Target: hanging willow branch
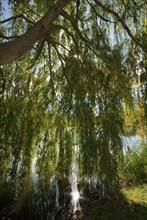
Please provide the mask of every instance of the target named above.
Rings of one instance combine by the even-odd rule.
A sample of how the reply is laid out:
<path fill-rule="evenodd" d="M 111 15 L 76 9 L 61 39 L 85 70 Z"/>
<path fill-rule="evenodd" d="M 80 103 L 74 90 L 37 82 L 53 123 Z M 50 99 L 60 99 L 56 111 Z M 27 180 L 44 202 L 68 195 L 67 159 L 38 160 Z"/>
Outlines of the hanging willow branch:
<path fill-rule="evenodd" d="M 130 37 L 136 44 L 142 48 L 145 53 L 147 53 L 147 47 L 146 47 L 142 44 L 141 43 L 139 39 L 134 36 L 129 28 L 121 16 L 116 12 L 111 9 L 109 9 L 111 8 L 103 4 L 98 0 L 94 0 L 96 4 L 100 7 L 105 11 L 113 15 L 114 15 L 115 18 L 120 22 L 123 27 L 127 32 Z"/>

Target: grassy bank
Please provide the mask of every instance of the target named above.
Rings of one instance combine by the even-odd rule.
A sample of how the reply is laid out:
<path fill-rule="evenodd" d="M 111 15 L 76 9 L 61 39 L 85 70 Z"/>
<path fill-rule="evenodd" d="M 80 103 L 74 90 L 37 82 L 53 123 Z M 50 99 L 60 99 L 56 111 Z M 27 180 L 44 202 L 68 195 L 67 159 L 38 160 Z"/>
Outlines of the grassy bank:
<path fill-rule="evenodd" d="M 141 185 L 132 187 L 126 188 L 123 189 L 122 192 L 126 197 L 128 200 L 130 204 L 135 203 L 145 206 L 147 209 L 147 184 L 145 184 Z"/>
<path fill-rule="evenodd" d="M 82 214 L 76 219 L 89 220 L 146 220 L 147 218 L 147 184 L 143 184 L 145 185 L 141 185 L 133 187 L 126 188 L 121 191 L 122 194 L 119 201 L 114 201 L 113 203 L 108 201 L 104 201 L 103 203 L 95 202 L 94 203 L 89 205 L 82 208 Z M 74 220 L 77 217 L 73 217 Z"/>

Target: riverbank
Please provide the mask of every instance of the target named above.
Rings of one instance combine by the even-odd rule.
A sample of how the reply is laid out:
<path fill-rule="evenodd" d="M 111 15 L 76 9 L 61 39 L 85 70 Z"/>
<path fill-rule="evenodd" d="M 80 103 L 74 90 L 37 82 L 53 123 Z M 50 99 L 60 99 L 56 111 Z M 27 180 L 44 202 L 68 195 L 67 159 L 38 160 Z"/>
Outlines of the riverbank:
<path fill-rule="evenodd" d="M 83 207 L 82 206 L 81 212 L 77 216 L 73 216 L 72 219 L 89 220 L 146 220 L 147 218 L 147 184 L 143 184 L 138 186 L 125 188 L 121 191 L 122 195 L 119 201 L 115 202 L 104 201 L 101 203 L 97 201 L 93 202 L 94 203 L 89 203 Z"/>

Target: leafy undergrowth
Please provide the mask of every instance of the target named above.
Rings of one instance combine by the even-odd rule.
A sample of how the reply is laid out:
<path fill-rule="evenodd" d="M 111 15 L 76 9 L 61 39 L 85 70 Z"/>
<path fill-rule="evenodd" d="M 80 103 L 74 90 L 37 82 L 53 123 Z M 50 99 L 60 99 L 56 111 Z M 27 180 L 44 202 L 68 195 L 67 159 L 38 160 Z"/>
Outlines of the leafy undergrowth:
<path fill-rule="evenodd" d="M 72 220 L 73 219 L 88 220 L 146 220 L 147 218 L 147 185 L 144 184 L 139 186 L 127 188 L 123 189 L 119 201 L 109 202 L 111 201 L 104 201 L 100 203 L 100 202 L 96 201 L 92 203 L 90 203 L 82 207 L 82 210 L 79 216 L 73 216 Z"/>

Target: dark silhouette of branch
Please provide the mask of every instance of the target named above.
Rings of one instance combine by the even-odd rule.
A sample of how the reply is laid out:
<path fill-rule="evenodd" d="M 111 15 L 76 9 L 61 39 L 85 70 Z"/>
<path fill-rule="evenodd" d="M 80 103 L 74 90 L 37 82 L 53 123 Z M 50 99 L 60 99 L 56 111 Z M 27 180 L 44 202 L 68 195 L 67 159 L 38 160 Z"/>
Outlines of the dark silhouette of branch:
<path fill-rule="evenodd" d="M 0 38 L 9 40 L 12 39 L 19 37 L 20 36 L 15 35 L 11 36 L 5 36 L 0 34 Z"/>
<path fill-rule="evenodd" d="M 121 16 L 116 12 L 109 7 L 101 3 L 102 2 L 98 0 L 94 0 L 96 4 L 100 7 L 105 11 L 115 16 L 116 19 L 120 22 L 123 27 L 127 32 L 130 37 L 137 45 L 141 47 L 144 52 L 147 53 L 147 48 L 142 44 L 141 43 L 139 39 L 134 36 L 129 28 Z"/>
<path fill-rule="evenodd" d="M 87 0 L 86 0 L 90 6 L 93 10 L 97 17 L 101 18 L 103 21 L 113 23 L 117 23 L 117 21 L 112 21 L 106 18 L 105 18 L 97 12 L 93 5 Z"/>
<path fill-rule="evenodd" d="M 0 22 L 1 24 L 14 20 L 19 19 L 17 18 L 22 18 L 31 23 L 34 24 L 34 22 L 28 18 L 23 14 L 19 14 L 15 16 L 12 16 L 4 20 L 1 20 Z"/>

